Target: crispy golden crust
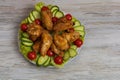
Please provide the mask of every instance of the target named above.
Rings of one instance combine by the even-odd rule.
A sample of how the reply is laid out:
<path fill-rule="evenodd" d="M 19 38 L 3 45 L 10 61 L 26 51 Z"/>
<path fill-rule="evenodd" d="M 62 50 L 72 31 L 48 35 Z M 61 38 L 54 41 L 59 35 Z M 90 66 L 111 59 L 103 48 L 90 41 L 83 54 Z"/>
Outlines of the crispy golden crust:
<path fill-rule="evenodd" d="M 68 20 L 64 17 L 60 18 L 56 23 L 57 24 L 54 24 L 53 30 L 57 32 L 60 31 L 66 30 L 73 27 L 73 22 Z"/>
<path fill-rule="evenodd" d="M 41 35 L 43 30 L 42 26 L 38 25 L 34 23 L 30 24 L 28 26 L 27 32 L 30 36 L 33 41 L 35 41 L 39 36 L 40 38 L 40 34 Z"/>
<path fill-rule="evenodd" d="M 52 43 L 52 36 L 47 32 L 49 31 L 44 31 L 41 36 L 41 43 L 40 48 L 40 52 L 42 56 L 45 56 L 50 47 Z"/>
<path fill-rule="evenodd" d="M 59 54 L 60 52 L 60 51 L 53 42 L 51 46 L 51 52 L 52 50 L 55 54 Z"/>
<path fill-rule="evenodd" d="M 43 25 L 43 27 L 44 27 L 48 30 L 52 30 L 53 28 L 52 18 L 52 14 L 50 10 L 49 9 L 45 11 L 41 11 L 41 17 Z"/>
<path fill-rule="evenodd" d="M 40 48 L 41 41 L 39 40 L 35 41 L 35 42 L 33 46 L 33 50 L 37 53 L 39 52 Z"/>
<path fill-rule="evenodd" d="M 68 42 L 73 42 L 80 37 L 79 33 L 74 31 L 75 32 L 67 33 L 66 32 L 61 35 L 66 39 L 67 39 Z"/>
<path fill-rule="evenodd" d="M 54 42 L 57 48 L 58 46 L 58 49 L 63 50 L 67 50 L 69 48 L 69 44 L 68 44 L 67 40 L 60 35 L 58 35 L 57 32 L 54 36 Z"/>

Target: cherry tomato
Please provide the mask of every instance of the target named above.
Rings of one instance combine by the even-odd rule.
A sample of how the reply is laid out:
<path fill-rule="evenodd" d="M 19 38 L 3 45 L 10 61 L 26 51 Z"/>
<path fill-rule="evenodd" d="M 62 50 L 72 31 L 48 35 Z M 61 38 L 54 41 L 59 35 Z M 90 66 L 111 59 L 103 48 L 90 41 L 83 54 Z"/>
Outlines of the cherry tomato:
<path fill-rule="evenodd" d="M 54 58 L 54 62 L 57 64 L 62 64 L 63 62 L 63 58 L 61 56 L 57 56 Z"/>
<path fill-rule="evenodd" d="M 74 32 L 74 28 L 70 28 L 69 27 L 68 32 Z"/>
<path fill-rule="evenodd" d="M 76 39 L 78 40 L 74 41 L 74 44 L 78 47 L 80 47 L 83 43 L 84 42 L 80 39 Z"/>
<path fill-rule="evenodd" d="M 30 60 L 32 60 L 36 59 L 37 56 L 35 52 L 33 51 L 31 52 L 29 52 L 27 56 Z"/>
<path fill-rule="evenodd" d="M 43 11 L 45 11 L 49 9 L 47 6 L 44 6 L 40 9 Z"/>
<path fill-rule="evenodd" d="M 25 24 L 21 24 L 21 29 L 22 31 L 26 31 L 28 27 L 27 28 L 27 24 L 23 23 Z"/>
<path fill-rule="evenodd" d="M 58 18 L 56 17 L 52 17 L 52 21 L 53 23 L 57 22 Z"/>
<path fill-rule="evenodd" d="M 72 19 L 72 15 L 71 14 L 67 14 L 65 15 L 66 19 L 71 21 Z"/>
<path fill-rule="evenodd" d="M 35 23 L 40 25 L 41 23 L 40 19 L 35 19 Z"/>
<path fill-rule="evenodd" d="M 47 53 L 48 56 L 54 56 L 54 53 L 50 50 L 48 50 Z"/>

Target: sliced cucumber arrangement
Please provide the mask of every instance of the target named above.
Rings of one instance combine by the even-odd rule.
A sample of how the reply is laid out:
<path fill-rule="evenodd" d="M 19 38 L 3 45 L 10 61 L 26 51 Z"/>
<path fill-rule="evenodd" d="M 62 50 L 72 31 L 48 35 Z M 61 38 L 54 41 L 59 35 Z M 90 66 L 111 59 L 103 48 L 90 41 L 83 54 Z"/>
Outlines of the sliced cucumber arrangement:
<path fill-rule="evenodd" d="M 75 31 L 79 32 L 80 36 L 83 37 L 85 36 L 85 31 L 77 30 Z"/>
<path fill-rule="evenodd" d="M 26 38 L 21 38 L 22 42 L 26 42 L 33 43 L 30 39 Z"/>
<path fill-rule="evenodd" d="M 77 46 L 76 45 L 72 45 L 69 47 L 75 50 L 77 49 Z"/>
<path fill-rule="evenodd" d="M 35 5 L 35 10 L 39 12 L 41 11 L 41 9 L 45 4 L 42 2 L 40 2 Z"/>
<path fill-rule="evenodd" d="M 72 22 L 75 22 L 77 19 L 73 17 L 72 18 Z"/>
<path fill-rule="evenodd" d="M 49 56 L 47 60 L 47 61 L 42 65 L 46 67 L 49 66 L 51 58 Z"/>
<path fill-rule="evenodd" d="M 51 12 L 54 12 L 54 10 L 58 10 L 59 12 L 59 7 L 57 6 L 52 6 L 51 8 Z"/>
<path fill-rule="evenodd" d="M 23 32 L 22 35 L 22 37 L 27 38 L 29 38 L 29 35 L 25 32 Z"/>
<path fill-rule="evenodd" d="M 76 56 L 77 54 L 76 50 L 72 48 L 70 48 L 69 51 L 70 58 L 71 56 L 72 58 Z"/>
<path fill-rule="evenodd" d="M 61 11 L 59 11 L 55 13 L 55 17 L 60 18 L 64 16 L 64 13 Z"/>
<path fill-rule="evenodd" d="M 70 56 L 69 51 L 66 51 L 64 54 L 63 60 L 64 59 L 66 61 L 70 59 Z"/>
<path fill-rule="evenodd" d="M 34 10 L 33 12 L 32 10 L 33 17 L 36 19 L 40 19 L 40 13 Z"/>
<path fill-rule="evenodd" d="M 46 54 L 45 56 L 40 56 L 38 60 L 37 61 L 37 65 L 40 66 L 44 64 L 49 58 Z"/>
<path fill-rule="evenodd" d="M 29 23 L 32 23 L 32 19 L 31 21 L 30 17 L 27 18 Z"/>
<path fill-rule="evenodd" d="M 56 6 L 53 6 L 51 7 L 51 11 L 53 15 L 53 17 L 55 17 L 60 18 L 64 16 L 64 13 L 61 11 L 60 11 L 59 7 L 55 5 Z"/>
<path fill-rule="evenodd" d="M 24 55 L 33 50 L 32 49 L 31 47 L 28 47 L 22 44 L 20 44 L 20 52 Z"/>
<path fill-rule="evenodd" d="M 34 44 L 30 42 L 22 42 L 23 45 L 30 47 Z"/>
<path fill-rule="evenodd" d="M 75 25 L 74 30 L 79 30 L 84 31 L 84 26 L 82 25 L 80 26 L 76 26 Z"/>
<path fill-rule="evenodd" d="M 76 20 L 75 20 L 74 24 L 74 28 L 76 26 L 80 26 L 81 25 L 80 21 Z"/>
<path fill-rule="evenodd" d="M 31 20 L 34 21 L 35 19 L 31 11 L 30 16 Z"/>
<path fill-rule="evenodd" d="M 55 9 L 52 13 L 53 16 L 55 16 L 55 14 L 60 10 Z"/>
<path fill-rule="evenodd" d="M 61 68 L 70 60 L 78 54 L 77 52 L 77 48 L 81 46 L 83 44 L 85 35 L 85 29 L 84 25 L 81 25 L 80 21 L 76 18 L 74 17 L 70 14 L 64 14 L 61 10 L 57 5 L 45 5 L 45 3 L 41 2 L 40 2 L 35 5 L 35 9 L 31 11 L 27 18 L 24 19 L 21 23 L 18 37 L 19 39 L 19 46 L 21 54 L 29 61 L 32 63 L 38 65 L 36 66 L 41 66 L 45 67 L 49 66 L 53 66 L 57 68 Z M 55 40 L 54 36 L 56 34 L 58 35 Z M 61 27 L 62 26 L 66 28 L 62 30 Z M 49 31 L 47 27 L 49 27 L 51 28 Z M 45 33 L 43 37 L 43 34 L 46 30 L 46 35 Z M 71 26 L 69 29 L 65 27 L 68 27 Z M 56 28 L 55 30 L 54 28 L 55 26 Z M 58 27 L 59 30 L 57 30 Z M 73 35 L 70 34 L 72 33 Z M 44 41 L 45 39 L 45 43 Z M 65 50 L 64 48 L 65 46 Z M 42 12 L 43 11 L 45 12 Z"/>

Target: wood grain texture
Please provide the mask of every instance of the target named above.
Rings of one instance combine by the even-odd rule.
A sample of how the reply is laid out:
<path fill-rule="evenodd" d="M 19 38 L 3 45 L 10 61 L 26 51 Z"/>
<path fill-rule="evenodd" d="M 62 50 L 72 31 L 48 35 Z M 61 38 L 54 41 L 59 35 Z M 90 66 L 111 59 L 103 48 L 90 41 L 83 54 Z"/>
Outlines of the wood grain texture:
<path fill-rule="evenodd" d="M 21 55 L 18 50 L 17 45 L 17 33 L 19 26 L 20 21 L 26 17 L 27 17 L 28 13 L 33 9 L 34 4 L 38 2 L 39 0 L 0 0 L 0 80 L 120 80 L 120 0 L 89 0 L 40 0 L 46 2 L 48 4 L 55 4 L 60 6 L 63 11 L 67 13 L 71 13 L 81 21 L 81 23 L 85 25 L 86 30 L 86 34 L 85 43 L 83 47 L 79 51 L 80 54 L 73 60 L 69 63 L 65 65 L 65 67 L 61 69 L 49 68 L 43 68 L 37 67 L 27 62 Z"/>

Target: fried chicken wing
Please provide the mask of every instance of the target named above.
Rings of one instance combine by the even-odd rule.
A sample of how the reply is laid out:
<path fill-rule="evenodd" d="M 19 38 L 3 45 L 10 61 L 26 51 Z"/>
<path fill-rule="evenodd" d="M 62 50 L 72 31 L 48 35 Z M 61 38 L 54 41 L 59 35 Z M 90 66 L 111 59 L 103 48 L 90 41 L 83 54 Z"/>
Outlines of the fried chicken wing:
<path fill-rule="evenodd" d="M 73 24 L 73 22 L 68 20 L 64 17 L 63 17 L 59 19 L 56 23 L 53 28 L 53 30 L 57 31 L 61 31 L 66 30 L 70 28 L 72 28 Z"/>
<path fill-rule="evenodd" d="M 39 52 L 40 48 L 41 41 L 39 40 L 38 40 L 34 43 L 33 48 L 33 49 L 37 54 Z"/>
<path fill-rule="evenodd" d="M 44 31 L 41 36 L 41 43 L 40 48 L 40 52 L 42 56 L 45 56 L 50 47 L 52 43 L 52 36 L 47 32 L 49 31 Z"/>
<path fill-rule="evenodd" d="M 51 48 L 51 49 L 55 54 L 59 54 L 60 52 L 60 50 L 58 49 L 54 43 L 52 43 Z"/>
<path fill-rule="evenodd" d="M 45 11 L 41 11 L 41 17 L 43 25 L 47 30 L 52 30 L 53 28 L 52 18 L 52 14 L 50 10 L 49 9 Z"/>
<path fill-rule="evenodd" d="M 63 50 L 67 50 L 69 47 L 69 45 L 66 39 L 60 35 L 56 33 L 54 36 L 54 42 L 56 46 L 57 47 L 59 48 L 57 49 Z"/>
<path fill-rule="evenodd" d="M 34 23 L 33 23 L 29 25 L 28 26 L 27 33 L 29 34 L 31 39 L 34 41 L 40 36 L 43 30 L 42 26 L 38 25 Z"/>
<path fill-rule="evenodd" d="M 73 42 L 80 37 L 79 33 L 74 31 L 75 32 L 67 33 L 66 32 L 62 34 L 63 37 L 67 39 L 68 42 Z"/>

